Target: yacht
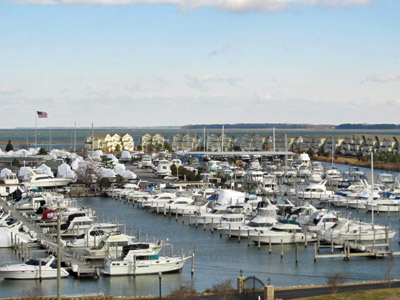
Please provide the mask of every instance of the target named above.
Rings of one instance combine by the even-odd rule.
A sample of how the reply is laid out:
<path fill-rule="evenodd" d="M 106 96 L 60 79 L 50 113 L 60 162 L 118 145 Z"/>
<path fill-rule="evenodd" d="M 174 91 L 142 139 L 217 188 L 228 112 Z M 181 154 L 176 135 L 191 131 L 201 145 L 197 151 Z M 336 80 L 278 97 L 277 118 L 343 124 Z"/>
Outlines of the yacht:
<path fill-rule="evenodd" d="M 256 244 L 260 241 L 260 244 L 278 244 L 301 243 L 305 243 L 306 238 L 308 242 L 315 241 L 316 234 L 307 233 L 303 230 L 299 223 L 294 221 L 286 220 L 281 220 L 272 226 L 272 228 L 267 230 L 255 230 L 249 237 L 252 242 Z"/>
<path fill-rule="evenodd" d="M 41 260 L 33 259 L 29 260 L 22 264 L 17 264 L 7 265 L 0 268 L 0 277 L 7 279 L 44 279 L 57 278 L 57 266 L 54 256 L 49 256 L 48 258 L 42 261 Z M 65 278 L 69 276 L 69 274 L 63 267 L 60 270 L 61 277 Z"/>
<path fill-rule="evenodd" d="M 255 232 L 255 230 L 267 230 L 271 228 L 277 221 L 277 207 L 274 205 L 268 205 L 270 206 L 258 208 L 258 212 L 256 216 L 250 221 L 244 225 L 242 224 L 231 225 L 231 226 L 222 230 L 224 234 L 228 235 L 228 237 L 236 237 L 240 236 L 246 238 L 250 234 Z"/>
<path fill-rule="evenodd" d="M 116 275 L 136 275 L 157 274 L 178 271 L 182 269 L 184 264 L 190 257 L 186 257 L 183 255 L 180 257 L 172 257 L 158 256 L 156 252 L 149 243 L 138 243 L 123 247 L 121 258 L 106 258 L 103 269 L 101 271 L 102 274 L 111 276 Z"/>
<path fill-rule="evenodd" d="M 55 178 L 43 173 L 41 170 L 37 169 L 33 169 L 29 170 L 29 181 L 25 181 L 23 184 L 28 187 L 31 188 L 53 188 L 65 186 L 72 182 L 72 179 L 64 178 Z"/>
<path fill-rule="evenodd" d="M 346 241 L 355 241 L 359 242 L 364 241 L 383 240 L 387 239 L 389 240 L 393 238 L 396 233 L 396 231 L 390 229 L 380 225 L 376 225 L 369 223 L 367 223 L 345 219 L 341 219 L 336 222 L 336 224 L 330 228 L 326 230 L 320 230 L 319 233 L 322 239 L 326 240 L 328 242 L 332 242 L 339 244 L 341 244 Z"/>
<path fill-rule="evenodd" d="M 75 238 L 71 241 L 67 242 L 66 246 L 73 248 L 95 247 L 98 246 L 102 239 L 104 239 L 107 235 L 104 231 L 99 229 L 95 226 L 92 226 L 89 230 L 82 234 L 75 236 Z"/>
<path fill-rule="evenodd" d="M 328 198 L 334 195 L 334 192 L 332 191 L 327 190 L 326 185 L 327 181 L 325 180 L 319 183 L 312 183 L 307 186 L 304 191 L 299 191 L 298 193 L 298 197 L 304 199 L 320 200 Z"/>
<path fill-rule="evenodd" d="M 137 244 L 145 244 L 143 243 L 134 241 L 135 237 L 127 235 L 118 231 L 111 233 L 98 244 L 98 246 L 87 249 L 87 253 L 93 258 L 106 258 L 104 257 L 116 258 L 121 256 L 123 252 L 123 247 L 130 245 Z M 160 240 L 157 244 L 153 243 L 148 243 L 150 248 L 154 250 L 157 254 L 161 250 L 163 245 Z"/>

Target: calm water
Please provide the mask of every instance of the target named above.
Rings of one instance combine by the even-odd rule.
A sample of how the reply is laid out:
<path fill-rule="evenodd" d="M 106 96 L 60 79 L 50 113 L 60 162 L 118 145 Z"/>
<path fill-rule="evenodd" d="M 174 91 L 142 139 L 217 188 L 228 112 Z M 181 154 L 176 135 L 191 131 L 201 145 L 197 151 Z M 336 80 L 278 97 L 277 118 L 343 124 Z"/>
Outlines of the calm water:
<path fill-rule="evenodd" d="M 268 254 L 268 247 L 263 247 L 259 250 L 254 246 L 248 246 L 246 239 L 239 243 L 209 232 L 204 232 L 202 228 L 195 228 L 175 221 L 175 219 L 153 214 L 110 198 L 80 198 L 79 202 L 83 205 L 96 208 L 100 222 L 103 215 L 111 219 L 117 219 L 122 223 L 127 224 L 128 234 L 132 225 L 136 234 L 140 227 L 142 240 L 147 232 L 150 239 L 154 236 L 158 239 L 167 239 L 174 244 L 174 251 L 176 255 L 181 247 L 188 255 L 195 249 L 196 253 L 195 274 L 191 278 L 190 269 L 190 260 L 186 264 L 182 273 L 166 274 L 162 277 L 163 294 L 168 294 L 173 289 L 177 288 L 181 285 L 193 285 L 197 291 L 203 291 L 215 284 L 230 279 L 234 285 L 241 269 L 245 276 L 255 275 L 266 283 L 269 277 L 274 286 L 294 286 L 308 284 L 325 284 L 325 275 L 330 272 L 338 271 L 346 273 L 350 281 L 383 280 L 388 264 L 394 265 L 395 276 L 400 278 L 400 272 L 398 259 L 379 259 L 353 258 L 349 261 L 344 261 L 340 259 L 320 259 L 317 263 L 313 263 L 313 245 L 306 248 L 299 246 L 299 263 L 295 265 L 295 257 L 294 246 L 288 245 L 284 246 L 284 258 L 280 259 L 280 246 L 273 246 L 272 254 Z M 102 277 L 98 280 L 78 280 L 71 278 L 62 280 L 62 294 L 80 294 L 101 292 L 118 296 L 149 295 L 158 295 L 158 275 L 140 276 Z M 44 295 L 56 295 L 56 280 L 45 280 L 41 283 L 37 281 L 24 281 L 24 291 L 21 287 L 22 281 L 0 280 L 0 297 L 24 296 L 40 289 Z M 0 249 L 0 265 L 20 261 L 10 249 Z M 387 224 L 399 229 L 399 215 L 389 217 L 381 214 L 375 218 L 378 224 Z M 352 211 L 352 216 L 369 220 L 370 214 Z M 391 245 L 391 249 L 398 251 L 397 235 Z"/>

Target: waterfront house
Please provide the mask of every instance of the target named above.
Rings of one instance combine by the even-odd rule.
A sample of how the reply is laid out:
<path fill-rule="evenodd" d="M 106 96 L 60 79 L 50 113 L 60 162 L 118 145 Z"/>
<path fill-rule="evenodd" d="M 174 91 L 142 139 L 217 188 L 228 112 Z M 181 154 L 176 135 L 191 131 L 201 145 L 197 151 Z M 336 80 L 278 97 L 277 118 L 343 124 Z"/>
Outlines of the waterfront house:
<path fill-rule="evenodd" d="M 236 144 L 237 139 L 235 136 L 228 134 L 224 134 L 222 138 L 222 134 L 214 134 L 216 133 L 209 135 L 207 138 L 207 151 L 229 151 L 233 149 L 233 148 Z"/>
<path fill-rule="evenodd" d="M 243 135 L 241 140 L 240 147 L 243 151 L 258 151 L 267 149 L 268 141 L 269 136 L 266 134 L 247 134 Z"/>
<path fill-rule="evenodd" d="M 175 151 L 194 151 L 198 150 L 202 148 L 202 138 L 196 134 L 192 134 L 188 133 L 189 134 L 178 134 L 172 137 L 172 149 Z"/>

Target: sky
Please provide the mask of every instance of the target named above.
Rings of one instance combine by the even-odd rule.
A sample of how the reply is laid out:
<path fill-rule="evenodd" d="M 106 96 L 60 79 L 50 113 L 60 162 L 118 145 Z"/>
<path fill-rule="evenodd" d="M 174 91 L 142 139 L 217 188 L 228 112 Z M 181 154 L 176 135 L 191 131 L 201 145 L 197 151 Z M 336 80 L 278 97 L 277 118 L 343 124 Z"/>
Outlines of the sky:
<path fill-rule="evenodd" d="M 0 0 L 0 128 L 34 127 L 36 122 L 39 127 L 54 127 L 73 126 L 75 121 L 78 127 L 97 126 L 177 126 L 190 124 L 237 123 L 300 123 L 323 124 L 360 123 L 399 123 L 400 99 L 400 0 L 394 0 L 7 0 Z M 36 111 L 48 112 L 48 119 L 36 119 Z"/>

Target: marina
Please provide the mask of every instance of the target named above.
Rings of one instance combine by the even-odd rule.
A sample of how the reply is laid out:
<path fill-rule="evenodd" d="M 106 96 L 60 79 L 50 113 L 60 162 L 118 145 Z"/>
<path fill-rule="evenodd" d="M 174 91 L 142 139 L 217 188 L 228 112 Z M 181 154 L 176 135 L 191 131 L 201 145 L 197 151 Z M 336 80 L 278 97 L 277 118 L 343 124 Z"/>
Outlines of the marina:
<path fill-rule="evenodd" d="M 393 265 L 397 264 L 396 257 L 399 253 L 398 231 L 400 227 L 398 213 L 381 213 L 375 216 L 375 222 L 385 228 L 396 229 L 396 236 L 392 239 L 376 239 L 358 249 L 358 243 L 345 241 L 322 244 L 317 236 L 307 238 L 300 243 L 286 244 L 281 241 L 273 242 L 268 239 L 264 242 L 258 242 L 257 234 L 253 240 L 248 234 L 235 235 L 226 230 L 222 231 L 209 224 L 196 224 L 195 217 L 182 213 L 177 209 L 173 211 L 169 206 L 161 205 L 159 210 L 148 210 L 142 201 L 139 206 L 139 200 L 141 196 L 130 198 L 131 193 L 140 193 L 133 190 L 129 193 L 111 191 L 111 197 L 85 197 L 76 199 L 79 206 L 89 208 L 94 211 L 98 220 L 111 221 L 119 224 L 120 230 L 135 236 L 136 240 L 144 243 L 163 239 L 166 245 L 173 244 L 175 251 L 169 246 L 166 251 L 189 255 L 195 253 L 195 261 L 184 265 L 181 272 L 162 275 L 162 279 L 165 284 L 164 295 L 183 285 L 193 286 L 197 291 L 204 291 L 218 281 L 230 280 L 234 281 L 241 274 L 248 276 L 256 276 L 266 282 L 271 282 L 276 286 L 285 286 L 317 284 L 324 284 L 328 272 L 336 271 L 348 273 L 348 280 L 354 282 L 381 280 L 385 277 L 388 267 L 386 261 Z M 99 274 L 98 262 L 89 262 L 91 257 L 76 248 L 71 254 L 72 248 L 63 253 L 65 262 L 74 260 L 74 264 L 81 267 L 82 275 L 62 280 L 63 293 L 77 294 L 98 292 L 100 286 L 103 293 L 118 296 L 134 296 L 157 295 L 159 275 L 106 277 Z M 34 256 L 42 253 L 22 247 L 17 251 L 2 249 L 0 265 L 20 262 L 19 256 Z M 371 221 L 372 215 L 365 210 L 349 210 L 345 207 L 335 207 L 336 210 L 356 220 Z M 33 290 L 39 287 L 45 294 L 54 294 L 56 285 L 43 282 L 27 281 L 26 285 Z M 158 180 L 151 170 L 128 167 L 142 178 Z M 3 297 L 8 297 L 12 295 L 13 282 L 8 280 L 0 280 Z M 46 248 L 56 252 L 54 238 L 41 237 Z M 38 231 L 42 227 L 31 225 L 33 230 Z M 399 276 L 393 267 L 393 278 Z"/>

